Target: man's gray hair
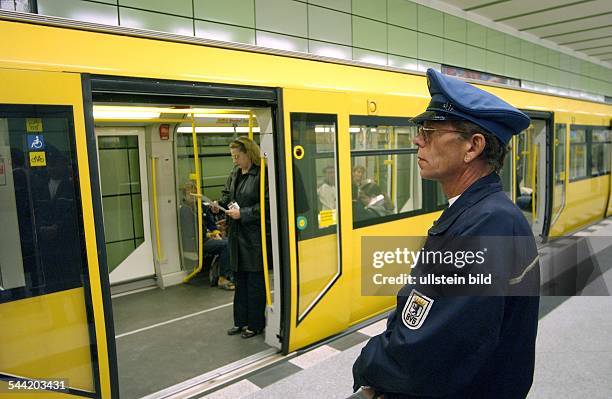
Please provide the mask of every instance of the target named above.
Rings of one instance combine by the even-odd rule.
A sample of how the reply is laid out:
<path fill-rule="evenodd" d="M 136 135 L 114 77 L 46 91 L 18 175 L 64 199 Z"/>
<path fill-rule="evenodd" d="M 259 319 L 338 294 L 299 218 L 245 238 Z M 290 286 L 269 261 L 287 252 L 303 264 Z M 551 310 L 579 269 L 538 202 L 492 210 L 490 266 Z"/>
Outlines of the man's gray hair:
<path fill-rule="evenodd" d="M 454 123 L 456 128 L 462 132 L 460 134 L 462 138 L 467 140 L 471 138 L 474 134 L 479 133 L 483 135 L 486 143 L 485 147 L 479 157 L 481 159 L 485 160 L 487 164 L 491 167 L 494 172 L 499 173 L 504 164 L 504 160 L 509 148 L 501 143 L 501 141 L 495 136 L 474 123 L 467 121 L 456 121 Z"/>

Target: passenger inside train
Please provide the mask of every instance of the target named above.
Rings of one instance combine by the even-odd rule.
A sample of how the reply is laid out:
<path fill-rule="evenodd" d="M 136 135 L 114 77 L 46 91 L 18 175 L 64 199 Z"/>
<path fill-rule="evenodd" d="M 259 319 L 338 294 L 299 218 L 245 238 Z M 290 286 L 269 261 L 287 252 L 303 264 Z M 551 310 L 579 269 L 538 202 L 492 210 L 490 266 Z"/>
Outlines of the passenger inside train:
<path fill-rule="evenodd" d="M 247 137 L 240 137 L 233 140 L 229 146 L 234 167 L 226 182 L 219 201 L 213 203 L 212 209 L 213 213 L 219 213 L 220 207 L 227 208 L 225 212 L 228 218 L 228 238 L 230 246 L 229 258 L 236 283 L 233 305 L 234 324 L 227 332 L 228 336 L 240 334 L 242 338 L 250 338 L 262 333 L 265 327 L 265 307 L 266 303 L 260 217 L 261 213 L 260 196 L 260 179 L 261 174 L 259 146 L 252 140 Z"/>
<path fill-rule="evenodd" d="M 203 247 L 204 257 L 207 258 L 209 264 L 211 285 L 217 285 L 220 289 L 234 290 L 233 276 L 229 264 L 229 256 L 227 238 L 223 236 L 218 226 L 215 217 L 212 212 L 203 207 L 203 216 L 202 214 L 203 227 L 206 232 L 203 242 Z M 197 256 L 198 236 L 197 223 L 198 223 L 196 201 L 196 189 L 194 183 L 190 181 L 183 186 L 181 190 L 183 196 L 182 203 L 180 207 L 180 218 L 183 229 L 182 233 L 183 259 L 185 266 L 192 269 L 197 265 Z"/>
<path fill-rule="evenodd" d="M 335 169 L 332 165 L 328 165 L 323 168 L 323 180 L 317 189 L 318 197 L 319 195 L 320 210 L 332 210 L 336 209 L 337 204 L 335 184 Z"/>
<path fill-rule="evenodd" d="M 379 186 L 373 182 L 367 182 L 359 189 L 359 199 L 364 208 L 367 217 L 374 217 L 390 215 L 393 211 L 388 210 L 389 206 L 386 199 Z"/>

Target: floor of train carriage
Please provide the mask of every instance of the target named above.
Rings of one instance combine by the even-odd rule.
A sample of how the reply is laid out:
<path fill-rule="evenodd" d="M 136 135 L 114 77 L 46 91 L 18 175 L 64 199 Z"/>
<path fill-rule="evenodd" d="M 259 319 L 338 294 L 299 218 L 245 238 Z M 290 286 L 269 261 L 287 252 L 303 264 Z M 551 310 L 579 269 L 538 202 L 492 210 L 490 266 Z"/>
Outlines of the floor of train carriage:
<path fill-rule="evenodd" d="M 244 340 L 239 335 L 229 336 L 226 332 L 233 324 L 233 292 L 210 286 L 209 281 L 199 274 L 188 283 L 173 286 L 163 289 L 156 288 L 135 293 L 115 295 L 112 299 L 118 362 L 120 397 L 124 399 L 140 398 L 253 355 L 271 349 L 264 341 L 263 334 Z"/>

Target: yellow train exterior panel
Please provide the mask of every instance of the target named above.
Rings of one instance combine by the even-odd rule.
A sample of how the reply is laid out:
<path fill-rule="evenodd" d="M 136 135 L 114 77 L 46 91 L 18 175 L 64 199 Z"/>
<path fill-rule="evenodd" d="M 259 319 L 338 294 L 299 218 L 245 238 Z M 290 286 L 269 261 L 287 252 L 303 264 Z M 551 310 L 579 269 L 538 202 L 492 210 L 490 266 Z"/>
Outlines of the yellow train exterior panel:
<path fill-rule="evenodd" d="M 3 326 L 0 330 L 0 370 L 5 373 L 32 378 L 48 378 L 67 379 L 71 387 L 89 391 L 94 391 L 87 318 L 83 288 L 78 288 L 1 304 L 0 305 L 0 318 Z"/>
<path fill-rule="evenodd" d="M 87 263 L 96 334 L 101 386 L 104 397 L 110 396 L 110 380 L 103 303 L 97 252 L 90 180 L 89 167 L 85 129 L 81 82 L 81 75 L 74 73 L 65 73 L 41 71 L 0 69 L 0 80 L 3 89 L 0 93 L 0 103 L 7 104 L 33 104 L 56 105 L 71 105 L 73 109 L 77 161 L 79 166 L 79 177 L 81 204 L 83 215 L 83 223 L 86 245 Z M 3 304 L 6 312 L 13 306 L 19 306 L 19 301 Z"/>

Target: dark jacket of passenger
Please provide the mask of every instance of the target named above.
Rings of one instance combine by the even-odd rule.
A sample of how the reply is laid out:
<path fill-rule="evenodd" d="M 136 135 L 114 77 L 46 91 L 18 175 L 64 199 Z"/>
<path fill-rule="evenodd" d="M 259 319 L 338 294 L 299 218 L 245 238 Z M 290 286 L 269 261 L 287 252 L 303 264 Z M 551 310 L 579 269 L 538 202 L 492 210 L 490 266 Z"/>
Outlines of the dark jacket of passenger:
<path fill-rule="evenodd" d="M 385 207 L 385 200 L 386 199 L 382 198 L 381 199 L 374 203 L 366 206 L 364 208 L 366 212 L 370 218 L 375 217 L 380 217 L 388 215 L 392 213 Z"/>
<path fill-rule="evenodd" d="M 263 262 L 261 241 L 260 214 L 260 166 L 253 164 L 245 176 L 238 177 L 242 174 L 240 167 L 234 167 L 225 185 L 219 204 L 227 209 L 230 202 L 236 202 L 240 208 L 240 219 L 235 220 L 228 217 L 228 242 L 230 254 L 230 265 L 233 271 L 245 271 L 250 272 L 263 271 Z M 266 185 L 266 201 L 267 197 L 267 183 Z"/>
<path fill-rule="evenodd" d="M 530 389 L 533 377 L 539 301 L 539 266 L 535 241 L 530 227 L 518 208 L 503 193 L 499 177 L 494 173 L 480 179 L 467 189 L 452 206 L 446 209 L 428 233 L 428 243 L 436 237 L 484 237 L 517 236 L 525 238 L 518 257 L 510 262 L 500 262 L 499 254 L 507 250 L 504 244 L 489 249 L 493 256 L 485 266 L 508 277 L 513 287 L 528 286 L 534 296 L 431 296 L 431 306 L 423 318 L 422 324 L 408 328 L 412 321 L 410 311 L 405 308 L 413 289 L 408 285 L 402 288 L 397 297 L 397 306 L 388 319 L 386 332 L 370 339 L 353 366 L 354 388 L 369 386 L 385 394 L 385 399 L 424 399 L 428 398 L 461 399 L 514 399 L 525 398 Z M 502 239 L 511 247 L 513 239 Z"/>

